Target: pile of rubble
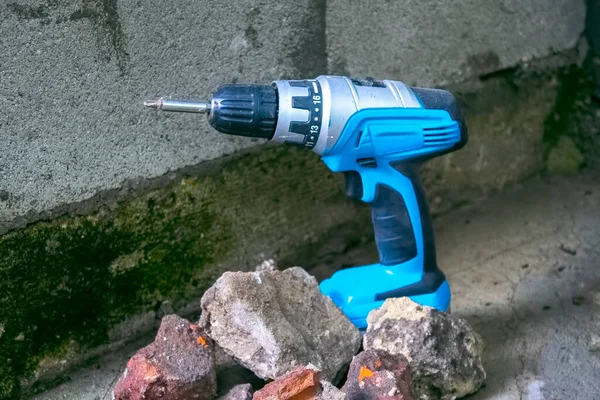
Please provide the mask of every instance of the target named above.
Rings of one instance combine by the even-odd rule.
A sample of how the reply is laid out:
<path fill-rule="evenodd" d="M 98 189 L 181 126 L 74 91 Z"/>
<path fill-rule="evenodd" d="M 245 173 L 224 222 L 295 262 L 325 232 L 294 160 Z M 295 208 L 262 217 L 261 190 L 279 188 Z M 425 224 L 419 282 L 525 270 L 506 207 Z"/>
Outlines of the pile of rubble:
<path fill-rule="evenodd" d="M 129 361 L 123 374 L 115 386 L 113 396 L 117 400 L 187 399 L 268 400 L 345 400 L 372 399 L 401 400 L 424 399 L 456 399 L 476 392 L 487 378 L 481 362 L 482 339 L 464 320 L 415 303 L 408 298 L 390 299 L 367 316 L 368 327 L 363 336 L 334 303 L 320 292 L 316 279 L 301 268 L 295 267 L 283 271 L 267 268 L 254 272 L 227 272 L 205 293 L 201 301 L 202 313 L 199 323 L 193 323 L 175 315 L 164 317 L 154 342 L 136 353 Z"/>

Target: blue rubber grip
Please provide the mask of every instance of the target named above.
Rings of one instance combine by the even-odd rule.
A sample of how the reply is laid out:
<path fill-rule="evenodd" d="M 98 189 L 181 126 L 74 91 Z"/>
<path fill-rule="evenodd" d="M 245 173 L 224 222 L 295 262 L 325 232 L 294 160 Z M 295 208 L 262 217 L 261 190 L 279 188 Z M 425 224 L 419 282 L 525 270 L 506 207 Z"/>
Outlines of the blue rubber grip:
<path fill-rule="evenodd" d="M 421 238 L 416 239 L 414 226 L 403 198 L 403 194 L 384 184 L 377 184 L 375 199 L 371 204 L 375 238 L 381 265 L 398 265 L 417 257 L 417 240 L 421 241 L 423 247 L 422 270 L 423 275 L 420 281 L 395 290 L 377 294 L 376 298 L 380 300 L 390 297 L 415 296 L 435 291 L 446 280 L 445 276 L 437 265 L 436 248 L 432 221 L 424 189 L 418 171 L 419 163 L 398 163 L 393 168 L 401 175 L 410 180 L 413 193 L 409 193 L 416 199 L 418 210 L 419 223 L 421 227 Z M 410 194 L 404 192 L 405 197 Z"/>
<path fill-rule="evenodd" d="M 400 193 L 388 186 L 383 184 L 377 184 L 375 198 L 371 205 L 371 212 L 375 239 L 379 254 L 381 265 L 392 265 L 399 264 L 414 258 L 417 254 L 417 247 L 413 228 L 406 205 Z"/>

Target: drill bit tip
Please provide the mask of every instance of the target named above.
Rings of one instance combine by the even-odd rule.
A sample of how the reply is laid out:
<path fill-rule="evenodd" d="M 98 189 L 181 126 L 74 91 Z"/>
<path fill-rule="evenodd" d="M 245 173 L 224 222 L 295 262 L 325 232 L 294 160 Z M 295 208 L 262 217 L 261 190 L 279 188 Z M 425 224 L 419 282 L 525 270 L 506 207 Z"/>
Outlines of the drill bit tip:
<path fill-rule="evenodd" d="M 149 100 L 144 102 L 144 106 L 151 108 L 159 109 L 165 111 L 185 112 L 196 113 L 203 113 L 207 114 L 211 112 L 211 102 L 199 101 L 179 100 L 167 98 L 161 98 L 157 100 Z"/>
<path fill-rule="evenodd" d="M 143 105 L 146 107 L 154 108 L 159 109 L 161 105 L 162 101 L 161 99 L 157 100 L 150 100 L 144 101 Z"/>

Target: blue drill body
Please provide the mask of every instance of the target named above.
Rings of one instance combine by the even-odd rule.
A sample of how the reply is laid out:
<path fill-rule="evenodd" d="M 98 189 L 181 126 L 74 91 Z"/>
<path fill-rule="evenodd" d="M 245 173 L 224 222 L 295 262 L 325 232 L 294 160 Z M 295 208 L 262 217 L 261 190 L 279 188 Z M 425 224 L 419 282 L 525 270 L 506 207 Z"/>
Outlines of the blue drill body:
<path fill-rule="evenodd" d="M 419 166 L 427 160 L 459 149 L 467 143 L 467 127 L 454 96 L 445 90 L 410 87 L 399 81 L 358 80 L 337 76 L 320 76 L 314 79 L 274 81 L 271 86 L 251 85 L 225 85 L 214 92 L 210 102 L 190 102 L 166 99 L 145 104 L 162 110 L 207 113 L 211 126 L 223 133 L 263 138 L 312 150 L 318 154 L 331 171 L 345 173 L 347 195 L 370 205 L 375 239 L 379 254 L 379 263 L 340 270 L 320 284 L 320 290 L 332 300 L 360 330 L 366 327 L 368 313 L 382 304 L 387 298 L 408 296 L 418 303 L 447 311 L 451 300 L 450 286 L 437 264 L 434 234 L 428 206 L 419 174 Z"/>
<path fill-rule="evenodd" d="M 380 257 L 380 263 L 338 271 L 320 285 L 322 292 L 330 297 L 359 328 L 365 328 L 367 313 L 381 305 L 387 297 L 409 296 L 416 302 L 446 311 L 450 303 L 450 289 L 443 274 L 436 265 L 431 227 L 427 207 L 417 175 L 418 161 L 445 152 L 460 143 L 462 136 L 460 124 L 445 110 L 418 108 L 384 108 L 360 110 L 351 116 L 335 146 L 323 155 L 323 161 L 333 171 L 359 175 L 347 178 L 350 195 L 372 205 L 372 216 L 376 241 Z"/>

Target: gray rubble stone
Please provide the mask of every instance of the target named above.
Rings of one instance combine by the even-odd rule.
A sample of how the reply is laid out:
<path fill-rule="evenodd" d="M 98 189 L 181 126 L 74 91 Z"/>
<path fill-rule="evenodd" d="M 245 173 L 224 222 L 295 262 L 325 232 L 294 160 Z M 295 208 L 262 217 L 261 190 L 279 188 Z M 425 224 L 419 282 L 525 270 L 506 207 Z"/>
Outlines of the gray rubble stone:
<path fill-rule="evenodd" d="M 321 389 L 317 396 L 317 400 L 347 400 L 346 394 L 331 383 L 327 381 L 322 380 L 320 381 Z"/>
<path fill-rule="evenodd" d="M 240 363 L 264 379 L 274 379 L 292 370 L 297 366 L 312 364 L 322 372 L 322 378 L 335 383 L 340 379 L 345 367 L 360 348 L 360 335 L 358 330 L 332 301 L 320 292 L 316 279 L 298 266 L 282 271 L 238 272 L 225 272 L 204 295 L 201 300 L 202 314 L 199 322 L 213 340 Z"/>
<path fill-rule="evenodd" d="M 252 385 L 248 383 L 242 384 L 237 385 L 232 388 L 224 395 L 218 398 L 217 400 L 251 400 L 253 392 Z"/>
<path fill-rule="evenodd" d="M 405 296 L 405 298 L 388 298 L 381 307 L 370 312 L 367 318 L 368 325 L 363 341 L 364 350 L 384 350 L 391 354 L 401 354 L 407 358 L 412 372 L 413 392 L 416 398 L 426 400 L 451 400 L 463 397 L 477 391 L 486 379 L 486 373 L 482 364 L 481 357 L 484 350 L 484 342 L 478 333 L 473 330 L 465 320 L 429 307 L 421 306 Z"/>

